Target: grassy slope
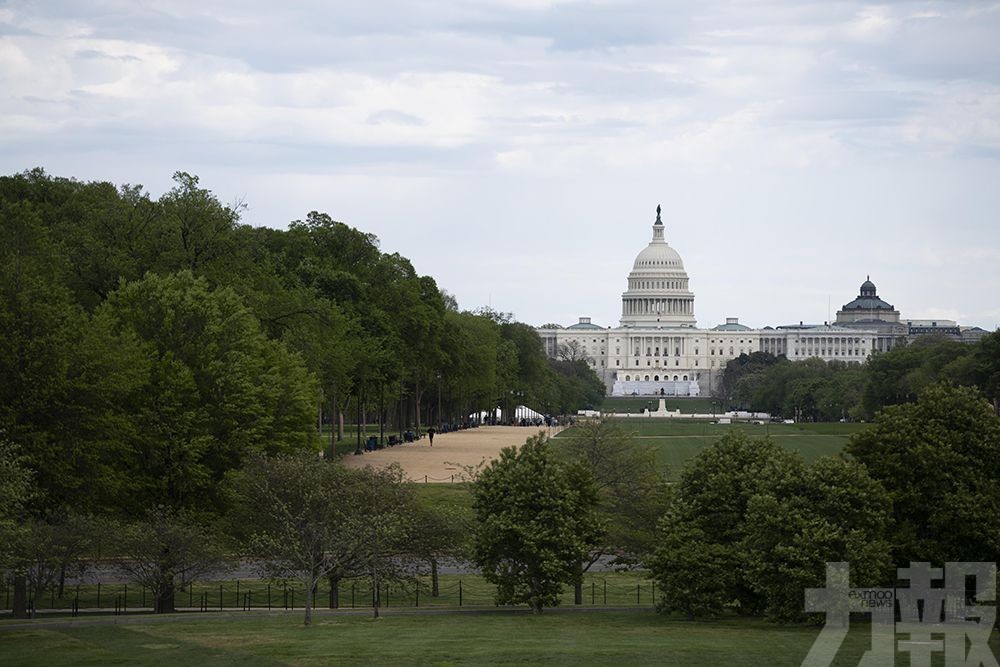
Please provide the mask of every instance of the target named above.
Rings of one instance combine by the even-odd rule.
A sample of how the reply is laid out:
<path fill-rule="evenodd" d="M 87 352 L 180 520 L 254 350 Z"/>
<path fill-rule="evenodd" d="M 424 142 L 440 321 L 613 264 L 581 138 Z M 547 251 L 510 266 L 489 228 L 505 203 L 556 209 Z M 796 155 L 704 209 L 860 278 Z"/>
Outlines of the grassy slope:
<path fill-rule="evenodd" d="M 202 665 L 366 665 L 564 664 L 569 665 L 649 664 L 778 666 L 800 664 L 817 634 L 817 628 L 800 626 L 784 627 L 747 619 L 689 622 L 639 611 L 568 614 L 551 613 L 536 617 L 521 613 L 462 614 L 389 616 L 376 621 L 365 617 L 319 616 L 311 629 L 302 628 L 299 613 L 278 617 L 190 620 L 143 625 L 83 627 L 60 630 L 37 629 L 0 633 L 0 658 L 9 665 L 197 664 Z M 856 623 L 838 655 L 835 665 L 855 665 L 868 644 L 868 628 Z M 995 631 L 990 645 L 996 651 L 999 643 Z M 905 664 L 906 655 L 900 654 L 896 664 Z"/>
<path fill-rule="evenodd" d="M 754 436 L 768 435 L 780 446 L 799 453 L 809 462 L 821 457 L 838 454 L 846 444 L 850 435 L 864 428 L 865 424 L 843 423 L 790 424 L 776 424 L 762 425 L 739 423 L 727 425 L 702 422 L 683 422 L 666 419 L 638 418 L 621 420 L 635 436 L 638 442 L 654 449 L 659 465 L 668 472 L 670 479 L 677 480 L 683 466 L 702 449 L 714 442 L 725 433 L 731 430 L 742 430 Z M 559 433 L 558 439 L 572 436 L 572 428 Z"/>

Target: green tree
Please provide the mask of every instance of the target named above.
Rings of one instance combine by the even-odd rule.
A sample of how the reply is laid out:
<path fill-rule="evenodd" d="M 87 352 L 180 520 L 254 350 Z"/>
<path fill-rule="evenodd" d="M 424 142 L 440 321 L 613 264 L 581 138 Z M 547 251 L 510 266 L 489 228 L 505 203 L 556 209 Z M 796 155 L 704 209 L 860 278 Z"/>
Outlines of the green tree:
<path fill-rule="evenodd" d="M 641 562 L 650 555 L 656 544 L 657 524 L 668 507 L 669 489 L 662 473 L 657 468 L 652 449 L 640 447 L 618 420 L 588 420 L 580 423 L 571 431 L 572 435 L 557 451 L 567 459 L 584 463 L 593 478 L 598 496 L 597 512 L 604 530 L 590 553 L 581 562 L 580 572 L 586 572 L 602 556 L 612 554 L 618 564 L 631 565 Z M 576 580 L 576 603 L 582 603 L 582 576 Z"/>
<path fill-rule="evenodd" d="M 992 403 L 996 414 L 1000 415 L 1000 329 L 981 338 L 968 358 L 968 366 L 963 378 L 967 383 L 976 385 L 979 389 Z"/>
<path fill-rule="evenodd" d="M 971 346 L 938 336 L 928 336 L 908 345 L 898 346 L 887 352 L 872 356 L 867 365 L 867 380 L 865 384 L 862 402 L 863 411 L 867 417 L 872 417 L 881 409 L 886 406 L 915 401 L 922 389 L 936 382 L 949 379 L 945 374 L 945 368 L 953 368 L 957 361 L 972 351 Z"/>
<path fill-rule="evenodd" d="M 444 558 L 462 558 L 468 551 L 467 537 L 471 530 L 471 516 L 455 507 L 441 506 L 434 506 L 424 503 L 418 503 L 411 518 L 414 525 L 409 548 L 413 556 L 426 561 L 431 577 L 431 597 L 439 597 L 439 563 Z"/>
<path fill-rule="evenodd" d="M 10 547 L 18 530 L 22 513 L 30 498 L 31 490 L 31 474 L 24 459 L 13 444 L 0 438 L 0 498 L 4 499 L 0 506 L 0 568 L 8 564 L 11 556 Z"/>
<path fill-rule="evenodd" d="M 397 465 L 376 469 L 369 467 L 363 470 L 358 489 L 359 495 L 356 507 L 362 513 L 354 535 L 359 545 L 360 569 L 370 577 L 374 593 L 373 614 L 377 619 L 382 604 L 381 591 L 382 582 L 401 579 L 405 576 L 412 559 L 420 557 L 419 549 L 415 549 L 415 537 L 424 527 L 418 523 L 421 518 L 411 483 L 407 482 L 404 472 Z"/>
<path fill-rule="evenodd" d="M 746 579 L 747 557 L 743 544 L 746 535 L 748 507 L 753 499 L 800 462 L 796 456 L 787 452 L 768 439 L 752 439 L 742 432 L 731 431 L 714 444 L 700 452 L 684 469 L 675 490 L 675 499 L 660 528 L 661 539 L 650 567 L 663 593 L 663 610 L 675 609 L 690 614 L 719 611 L 723 604 L 735 603 L 742 614 L 757 614 L 763 610 L 766 600 Z"/>
<path fill-rule="evenodd" d="M 847 453 L 866 466 L 872 477 L 880 481 L 889 493 L 893 515 L 893 557 L 898 566 L 913 561 L 949 562 L 954 561 L 992 561 L 1000 551 L 1000 526 L 995 519 L 1000 513 L 1000 418 L 976 389 L 933 384 L 922 391 L 916 402 L 887 407 L 879 413 L 877 423 L 852 437 L 846 449 Z"/>
<path fill-rule="evenodd" d="M 361 547 L 357 539 L 361 510 L 356 493 L 350 492 L 357 483 L 357 474 L 343 467 L 320 459 L 314 454 L 300 454 L 295 457 L 254 458 L 233 480 L 234 508 L 230 520 L 237 538 L 248 540 L 248 555 L 256 558 L 266 576 L 276 579 L 291 577 L 301 580 L 306 593 L 304 625 L 311 625 L 315 590 L 320 580 L 337 571 L 342 572 L 356 566 L 357 553 Z"/>
<path fill-rule="evenodd" d="M 750 586 L 766 599 L 765 613 L 770 619 L 784 622 L 805 620 L 802 592 L 808 588 L 823 588 L 827 562 L 850 562 L 852 583 L 861 586 L 875 586 L 891 580 L 890 546 L 887 531 L 890 520 L 888 496 L 883 487 L 869 476 L 864 466 L 854 461 L 830 457 L 821 459 L 809 467 L 799 460 L 748 503 L 742 546 L 746 554 L 746 577 Z"/>
<path fill-rule="evenodd" d="M 96 313 L 96 318 L 108 318 L 112 332 L 137 338 L 150 364 L 149 377 L 133 400 L 133 416 L 142 427 L 141 435 L 132 441 L 124 459 L 136 508 L 161 503 L 173 507 L 197 506 L 202 509 L 221 509 L 219 485 L 227 471 L 237 469 L 245 457 L 261 452 L 276 453 L 316 448 L 315 410 L 318 398 L 315 384 L 298 359 L 279 342 L 268 340 L 237 294 L 228 289 L 210 290 L 206 281 L 186 272 L 168 276 L 147 275 L 142 281 L 122 285 Z"/>
<path fill-rule="evenodd" d="M 68 571 L 78 576 L 86 569 L 86 557 L 91 554 L 97 525 L 87 517 L 70 514 L 62 517 L 51 516 L 41 519 L 29 519 L 17 533 L 12 542 L 14 556 L 12 568 L 17 576 L 23 576 L 27 585 L 26 590 L 32 600 L 39 601 L 47 590 L 54 589 Z"/>
<path fill-rule="evenodd" d="M 113 528 L 117 550 L 122 556 L 119 565 L 134 581 L 149 589 L 153 597 L 154 613 L 170 613 L 175 611 L 175 596 L 178 588 L 183 589 L 226 563 L 226 545 L 220 543 L 221 529 L 208 526 L 190 512 L 159 506 L 151 510 L 141 519 L 125 523 Z"/>
<path fill-rule="evenodd" d="M 600 529 L 596 513 L 597 493 L 589 470 L 578 464 L 564 464 L 557 461 L 546 436 L 540 433 L 518 448 L 505 448 L 499 457 L 481 472 L 473 486 L 473 502 L 477 522 L 475 532 L 472 559 L 481 568 L 484 578 L 497 586 L 497 604 L 528 604 L 534 613 L 540 613 L 544 607 L 557 605 L 563 584 L 571 584 L 578 576 L 578 562 L 592 547 Z"/>
<path fill-rule="evenodd" d="M 744 404 L 744 408 L 749 406 L 746 401 L 748 376 L 753 376 L 784 359 L 784 357 L 777 357 L 771 353 L 761 352 L 753 352 L 749 354 L 742 354 L 727 363 L 717 391 L 720 398 L 727 401 L 733 401 Z"/>

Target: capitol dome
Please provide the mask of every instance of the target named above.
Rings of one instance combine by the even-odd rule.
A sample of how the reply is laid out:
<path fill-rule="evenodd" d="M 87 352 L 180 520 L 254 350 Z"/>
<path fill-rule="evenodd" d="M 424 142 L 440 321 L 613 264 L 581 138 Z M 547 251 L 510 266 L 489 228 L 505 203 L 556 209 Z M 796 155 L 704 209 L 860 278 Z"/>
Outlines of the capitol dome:
<path fill-rule="evenodd" d="M 660 206 L 653 227 L 653 237 L 647 246 L 638 254 L 628 277 L 628 289 L 622 296 L 622 314 L 621 325 L 627 327 L 641 326 L 666 327 L 695 327 L 694 310 L 694 294 L 689 291 L 689 279 L 680 256 L 665 240 Z"/>
<path fill-rule="evenodd" d="M 683 271 L 683 261 L 677 252 L 664 241 L 657 242 L 656 239 L 638 254 L 633 266 L 633 270 L 646 270 L 651 269 L 656 270 L 669 268 Z"/>

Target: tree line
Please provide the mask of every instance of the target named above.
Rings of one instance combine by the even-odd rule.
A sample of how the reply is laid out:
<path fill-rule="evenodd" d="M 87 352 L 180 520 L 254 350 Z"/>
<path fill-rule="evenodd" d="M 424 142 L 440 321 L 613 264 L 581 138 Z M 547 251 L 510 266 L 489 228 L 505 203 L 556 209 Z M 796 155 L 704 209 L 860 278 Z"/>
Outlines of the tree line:
<path fill-rule="evenodd" d="M 315 211 L 279 230 L 240 224 L 243 203 L 224 204 L 193 175 L 176 172 L 172 189 L 155 199 L 138 186 L 60 179 L 37 169 L 0 178 L 0 460 L 28 476 L 5 475 L 5 508 L 0 528 L 68 526 L 83 516 L 135 523 L 143 529 L 174 519 L 207 527 L 234 507 L 226 492 L 228 478 L 258 456 L 279 457 L 318 451 L 344 435 L 344 420 L 358 424 L 358 435 L 373 424 L 399 429 L 469 421 L 469 415 L 522 403 L 555 415 L 597 405 L 604 387 L 586 364 L 549 360 L 534 329 L 490 308 L 466 312 L 428 276 L 419 275 L 405 256 L 381 251 L 377 238 Z M 23 573 L 29 546 L 12 554 L 16 540 L 0 539 L 3 564 Z M 329 425 L 330 442 L 320 441 L 320 426 Z"/>
<path fill-rule="evenodd" d="M 872 420 L 883 407 L 915 401 L 923 389 L 938 382 L 977 387 L 1000 414 L 1000 330 L 987 335 L 971 345 L 939 336 L 927 336 L 909 344 L 900 344 L 886 352 L 874 354 L 866 364 L 859 365 L 825 361 L 815 358 L 793 362 L 784 357 L 762 352 L 741 355 L 727 364 L 719 389 L 720 397 L 733 406 L 805 421 Z"/>
<path fill-rule="evenodd" d="M 824 587 L 826 562 L 849 562 L 852 586 L 896 586 L 896 567 L 908 567 L 911 562 L 995 562 L 1000 551 L 1000 418 L 977 389 L 940 383 L 921 389 L 916 401 L 885 407 L 875 423 L 853 436 L 842 455 L 823 458 L 811 465 L 766 438 L 754 439 L 735 431 L 700 453 L 684 470 L 660 527 L 654 554 L 649 563 L 663 596 L 661 608 L 695 617 L 729 610 L 784 621 L 805 621 L 804 589 Z"/>

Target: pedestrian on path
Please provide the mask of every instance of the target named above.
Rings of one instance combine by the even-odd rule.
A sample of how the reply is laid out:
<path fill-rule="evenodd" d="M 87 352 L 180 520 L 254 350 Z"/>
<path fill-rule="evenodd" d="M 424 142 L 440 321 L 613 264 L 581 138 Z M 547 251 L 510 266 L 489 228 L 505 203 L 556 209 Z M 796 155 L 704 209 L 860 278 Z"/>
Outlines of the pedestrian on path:
<path fill-rule="evenodd" d="M 436 430 L 432 427 L 427 430 L 427 434 L 429 439 L 429 443 L 432 448 L 433 445 L 433 441 Z"/>

